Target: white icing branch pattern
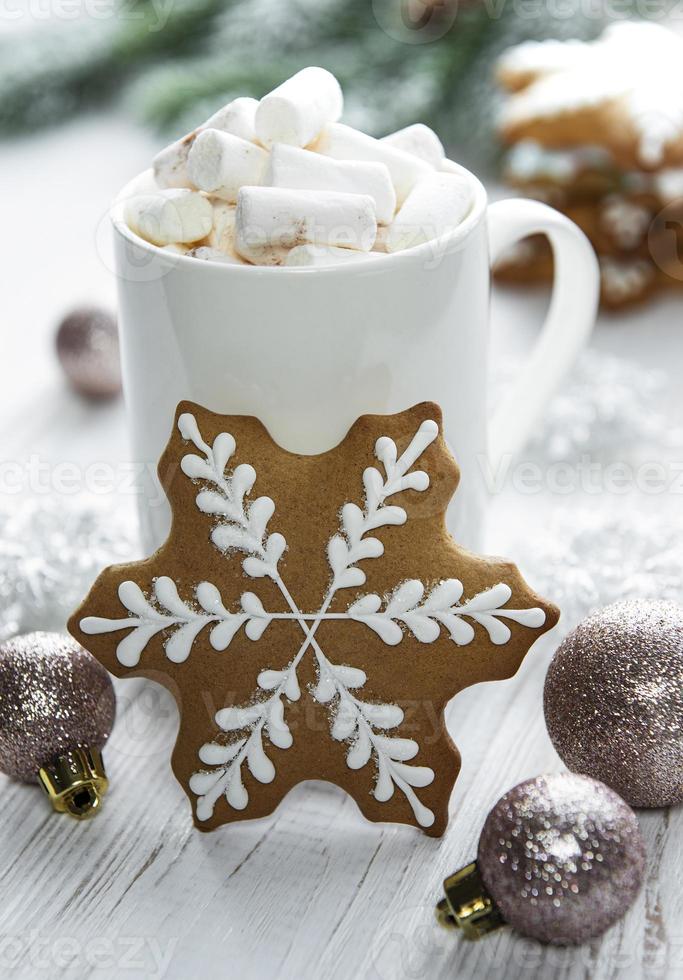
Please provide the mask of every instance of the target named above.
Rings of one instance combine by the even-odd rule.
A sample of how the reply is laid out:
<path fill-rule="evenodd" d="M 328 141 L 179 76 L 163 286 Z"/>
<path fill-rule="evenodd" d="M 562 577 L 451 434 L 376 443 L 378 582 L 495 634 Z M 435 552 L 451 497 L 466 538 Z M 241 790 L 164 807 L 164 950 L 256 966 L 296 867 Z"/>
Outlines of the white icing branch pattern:
<path fill-rule="evenodd" d="M 204 455 L 189 454 L 181 457 L 182 472 L 191 479 L 204 481 L 210 485 L 210 489 L 202 489 L 196 496 L 196 506 L 204 513 L 222 518 L 212 531 L 211 540 L 221 552 L 243 551 L 247 556 L 242 563 L 244 571 L 252 578 L 268 577 L 278 579 L 278 563 L 286 548 L 286 539 L 279 532 L 265 536 L 267 525 L 275 510 L 274 502 L 267 496 L 258 497 L 247 507 L 244 502 L 256 482 L 256 472 L 250 464 L 239 464 L 229 477 L 225 475 L 225 469 L 236 448 L 235 438 L 230 433 L 219 433 L 211 447 L 202 439 L 195 417 L 187 412 L 178 419 L 178 427 L 183 438 L 192 442 Z"/>
<path fill-rule="evenodd" d="M 140 587 L 132 581 L 125 581 L 119 586 L 118 595 L 122 605 L 133 615 L 117 620 L 106 619 L 99 617 L 86 617 L 81 622 L 82 631 L 90 635 L 111 632 L 117 629 L 131 631 L 117 646 L 117 658 L 124 666 L 133 667 L 138 664 L 143 650 L 152 637 L 161 632 L 170 633 L 164 643 L 165 654 L 173 663 L 182 663 L 188 658 L 194 641 L 205 627 L 212 624 L 208 639 L 214 651 L 226 650 L 234 637 L 244 625 L 247 638 L 256 641 L 262 636 L 270 620 L 257 596 L 245 591 L 240 600 L 240 611 L 232 613 L 225 608 L 218 588 L 210 582 L 202 582 L 196 587 L 195 595 L 199 611 L 180 599 L 176 585 L 168 576 L 161 576 L 153 582 L 153 602 L 146 598 Z"/>
<path fill-rule="evenodd" d="M 360 588 L 367 579 L 358 563 L 383 556 L 383 543 L 371 533 L 380 528 L 405 524 L 408 517 L 404 508 L 389 500 L 406 491 L 423 492 L 429 488 L 429 474 L 413 467 L 438 434 L 436 422 L 424 421 L 400 457 L 393 439 L 381 436 L 374 448 L 380 467 L 368 466 L 363 473 L 364 507 L 348 501 L 342 508 L 340 530 L 329 539 L 326 550 L 332 578 L 317 613 L 301 612 L 280 574 L 279 565 L 288 545 L 282 534 L 267 530 L 276 508 L 270 496 L 250 497 L 256 481 L 255 469 L 244 462 L 227 471 L 237 446 L 232 435 L 220 432 L 211 446 L 203 440 L 194 416 L 186 412 L 178 420 L 179 433 L 199 451 L 182 456 L 181 471 L 200 486 L 195 498 L 197 509 L 214 519 L 209 540 L 227 557 L 241 552 L 243 572 L 252 579 L 269 578 L 278 586 L 286 610 L 267 611 L 257 593 L 244 591 L 235 610 L 229 609 L 216 585 L 204 580 L 195 587 L 192 602 L 181 598 L 176 584 L 168 575 L 155 578 L 149 598 L 135 582 L 123 581 L 117 593 L 129 616 L 120 618 L 85 617 L 79 625 L 88 634 L 127 631 L 117 647 L 117 657 L 124 666 L 136 667 L 147 644 L 161 633 L 166 657 L 178 665 L 187 660 L 198 637 L 205 629 L 212 649 L 224 652 L 240 632 L 256 643 L 274 620 L 295 620 L 304 636 L 298 651 L 285 669 L 264 668 L 257 676 L 257 690 L 248 704 L 227 707 L 216 712 L 215 723 L 228 740 L 204 743 L 198 756 L 205 768 L 192 775 L 189 788 L 197 795 L 197 817 L 209 820 L 221 796 L 235 810 L 245 810 L 250 800 L 244 781 L 245 767 L 257 783 L 270 783 L 277 771 L 264 743 L 284 751 L 294 743 L 285 718 L 286 705 L 302 696 L 296 670 L 310 648 L 319 674 L 311 697 L 330 711 L 332 739 L 347 742 L 347 766 L 354 771 L 375 762 L 376 778 L 373 795 L 380 803 L 390 799 L 397 788 L 406 798 L 420 827 L 432 826 L 434 814 L 420 801 L 415 790 L 430 785 L 436 775 L 429 767 L 407 764 L 420 752 L 417 741 L 385 733 L 399 728 L 405 718 L 399 704 L 366 702 L 358 695 L 368 678 L 362 669 L 329 661 L 315 636 L 321 622 L 332 620 L 361 622 L 392 647 L 408 635 L 423 644 L 433 643 L 445 630 L 458 647 L 473 641 L 476 623 L 485 630 L 493 644 L 506 644 L 512 635 L 505 619 L 533 629 L 543 625 L 546 616 L 541 608 L 517 610 L 505 607 L 512 595 L 510 587 L 502 582 L 463 602 L 464 584 L 457 579 L 442 580 L 427 592 L 423 583 L 412 578 L 403 582 L 385 599 L 373 593 L 356 597 L 343 612 L 330 612 L 331 603 L 340 590 Z"/>
<path fill-rule="evenodd" d="M 502 608 L 512 595 L 510 587 L 503 583 L 483 591 L 468 601 L 460 604 L 464 585 L 457 579 L 447 579 L 435 586 L 423 603 L 425 588 L 420 580 L 408 580 L 398 587 L 388 601 L 382 612 L 382 599 L 376 594 L 364 595 L 349 607 L 348 614 L 352 619 L 362 622 L 376 632 L 387 645 L 399 644 L 404 635 L 399 622 L 421 643 L 431 643 L 438 638 L 443 626 L 457 645 L 464 646 L 473 641 L 475 635 L 474 628 L 464 618 L 468 618 L 485 628 L 492 643 L 498 646 L 507 643 L 512 635 L 510 629 L 501 619 L 509 619 L 527 627 L 538 628 L 545 623 L 545 613 L 539 607 L 521 610 Z"/>
<path fill-rule="evenodd" d="M 365 494 L 365 509 L 361 510 L 355 503 L 346 503 L 342 509 L 342 534 L 333 535 L 328 544 L 328 560 L 333 573 L 333 578 L 326 606 L 338 589 L 362 586 L 366 579 L 365 573 L 355 565 L 363 559 L 382 557 L 384 549 L 378 538 L 364 536 L 369 532 L 385 526 L 405 524 L 407 517 L 405 510 L 399 506 L 385 506 L 385 500 L 408 489 L 423 492 L 429 488 L 429 476 L 424 470 L 409 472 L 416 461 L 437 436 L 438 428 L 434 421 L 423 422 L 407 449 L 398 459 L 395 443 L 388 436 L 377 439 L 374 452 L 383 465 L 385 476 L 375 467 L 367 467 L 362 475 Z"/>
<path fill-rule="evenodd" d="M 434 813 L 422 804 L 414 791 L 414 787 L 425 787 L 433 782 L 435 775 L 431 768 L 423 766 L 410 766 L 406 764 L 419 752 L 419 744 L 412 739 L 385 736 L 379 732 L 397 728 L 403 722 L 404 712 L 399 706 L 387 703 L 381 704 L 362 702 L 351 691 L 363 686 L 367 678 L 364 672 L 357 668 L 333 664 L 326 660 L 320 670 L 319 681 L 312 693 L 314 698 L 321 704 L 334 703 L 336 710 L 331 729 L 331 736 L 336 740 L 351 742 L 346 757 L 348 767 L 353 770 L 364 768 L 374 755 L 377 769 L 377 776 L 373 794 L 377 802 L 386 802 L 393 796 L 396 786 L 404 794 L 420 826 L 429 827 L 434 821 Z"/>
<path fill-rule="evenodd" d="M 287 750 L 294 742 L 284 716 L 283 696 L 292 702 L 299 699 L 300 691 L 296 674 L 296 663 L 282 671 L 265 670 L 260 673 L 257 682 L 261 690 L 273 690 L 272 696 L 245 707 L 228 707 L 217 711 L 215 722 L 223 732 L 249 731 L 235 741 L 222 744 L 213 742 L 204 744 L 199 751 L 200 762 L 215 768 L 194 773 L 190 779 L 190 789 L 198 796 L 197 815 L 200 820 L 208 819 L 213 813 L 216 802 L 223 794 L 232 809 L 243 810 L 248 805 L 249 797 L 242 778 L 242 767 L 245 762 L 250 773 L 260 784 L 272 783 L 276 773 L 274 764 L 266 754 L 263 744 L 264 730 L 272 746 Z"/>

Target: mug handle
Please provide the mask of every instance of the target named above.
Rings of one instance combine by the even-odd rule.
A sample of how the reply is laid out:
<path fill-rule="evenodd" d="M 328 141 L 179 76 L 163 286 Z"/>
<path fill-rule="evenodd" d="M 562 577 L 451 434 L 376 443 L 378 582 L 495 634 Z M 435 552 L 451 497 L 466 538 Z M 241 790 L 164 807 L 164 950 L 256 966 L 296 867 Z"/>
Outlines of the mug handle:
<path fill-rule="evenodd" d="M 554 282 L 549 310 L 538 338 L 528 360 L 495 411 L 489 426 L 489 460 L 494 469 L 506 454 L 513 454 L 524 445 L 547 403 L 572 365 L 591 332 L 596 318 L 600 280 L 596 255 L 584 233 L 568 218 L 544 204 L 526 199 L 510 199 L 492 203 L 487 212 L 491 265 L 512 244 L 530 235 L 543 234 L 549 239 L 554 259 Z"/>

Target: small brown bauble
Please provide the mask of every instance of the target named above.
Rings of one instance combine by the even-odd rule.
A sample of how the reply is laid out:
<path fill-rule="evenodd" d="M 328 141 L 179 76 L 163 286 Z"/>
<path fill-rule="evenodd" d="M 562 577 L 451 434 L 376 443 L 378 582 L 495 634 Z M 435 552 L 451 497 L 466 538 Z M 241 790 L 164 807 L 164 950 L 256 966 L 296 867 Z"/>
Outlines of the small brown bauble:
<path fill-rule="evenodd" d="M 31 782 L 36 780 L 39 770 L 59 756 L 79 748 L 102 749 L 114 724 L 116 704 L 111 678 L 97 660 L 69 637 L 56 633 L 36 632 L 9 640 L 0 646 L 0 771 L 16 779 Z"/>
<path fill-rule="evenodd" d="M 73 311 L 60 322 L 56 336 L 56 348 L 60 363 L 72 387 L 86 397 L 97 399 L 111 398 L 121 391 L 121 377 L 117 323 L 115 317 L 106 310 L 85 307 Z"/>
<path fill-rule="evenodd" d="M 612 790 L 595 780 L 566 772 L 543 775 L 524 781 L 504 795 L 488 814 L 480 839 L 477 861 L 483 882 L 505 920 L 523 935 L 548 943 L 560 945 L 581 944 L 599 935 L 621 918 L 632 905 L 642 885 L 646 861 L 644 842 L 634 813 Z"/>

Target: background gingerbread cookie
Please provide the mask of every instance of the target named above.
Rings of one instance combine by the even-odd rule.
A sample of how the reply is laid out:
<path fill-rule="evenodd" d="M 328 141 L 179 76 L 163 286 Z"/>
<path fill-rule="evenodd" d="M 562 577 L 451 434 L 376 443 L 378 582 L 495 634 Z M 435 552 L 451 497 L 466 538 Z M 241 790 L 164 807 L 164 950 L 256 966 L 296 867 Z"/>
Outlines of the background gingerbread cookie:
<path fill-rule="evenodd" d="M 683 105 L 681 101 L 679 78 L 683 42 L 677 34 L 656 24 L 641 21 L 612 24 L 596 42 L 527 42 L 510 49 L 499 61 L 497 76 L 503 86 L 512 93 L 504 108 L 501 119 L 501 132 L 507 143 L 532 138 L 547 147 L 561 148 L 591 145 L 604 147 L 623 170 L 652 170 L 683 165 Z"/>
<path fill-rule="evenodd" d="M 509 49 L 498 62 L 497 78 L 507 93 L 500 117 L 499 135 L 510 147 L 502 168 L 504 178 L 515 190 L 557 208 L 580 226 L 595 248 L 601 267 L 601 301 L 603 308 L 617 310 L 639 304 L 661 290 L 678 288 L 683 279 L 680 255 L 683 238 L 683 115 L 679 108 L 679 88 L 669 76 L 677 71 L 683 44 L 679 36 L 656 24 L 626 22 L 610 26 L 596 42 L 561 41 L 527 42 Z M 552 278 L 552 257 L 546 241 L 535 239 L 518 246 L 499 261 L 495 273 L 501 281 L 522 283 L 545 282 Z"/>

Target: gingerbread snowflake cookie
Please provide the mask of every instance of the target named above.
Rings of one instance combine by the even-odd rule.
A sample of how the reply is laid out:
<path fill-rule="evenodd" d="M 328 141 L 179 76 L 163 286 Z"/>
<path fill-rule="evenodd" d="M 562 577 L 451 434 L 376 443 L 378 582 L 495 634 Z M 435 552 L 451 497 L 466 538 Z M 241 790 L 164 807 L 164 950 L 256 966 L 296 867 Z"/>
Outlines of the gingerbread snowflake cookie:
<path fill-rule="evenodd" d="M 73 635 L 117 676 L 147 675 L 169 686 L 178 702 L 182 719 L 172 762 L 175 774 L 192 802 L 197 827 L 210 830 L 226 822 L 269 815 L 293 786 L 306 779 L 325 779 L 345 788 L 368 819 L 412 824 L 437 837 L 446 827 L 449 797 L 459 769 L 459 756 L 444 728 L 444 707 L 456 693 L 471 684 L 512 676 L 535 640 L 557 622 L 558 611 L 530 590 L 514 565 L 505 561 L 478 557 L 457 547 L 446 530 L 445 511 L 458 481 L 458 470 L 441 436 L 441 413 L 436 405 L 426 403 L 394 416 L 361 416 L 338 447 L 319 456 L 294 455 L 279 448 L 256 418 L 217 415 L 190 403 L 182 403 L 158 472 L 173 508 L 172 530 L 166 543 L 148 560 L 106 569 L 68 625 Z"/>
<path fill-rule="evenodd" d="M 504 54 L 498 65 L 498 78 L 511 93 L 504 107 L 501 120 L 501 132 L 508 143 L 530 138 L 549 148 L 563 148 L 581 145 L 599 146 L 607 150 L 621 167 L 637 170 L 652 170 L 683 165 L 683 91 L 680 81 L 683 40 L 678 34 L 656 24 L 644 22 L 625 22 L 612 25 L 595 42 L 527 42 L 512 48 Z"/>

